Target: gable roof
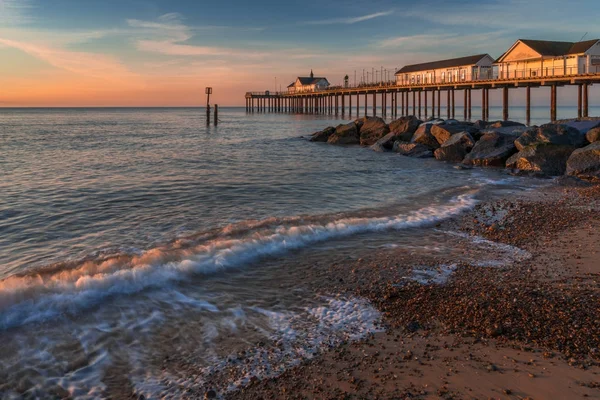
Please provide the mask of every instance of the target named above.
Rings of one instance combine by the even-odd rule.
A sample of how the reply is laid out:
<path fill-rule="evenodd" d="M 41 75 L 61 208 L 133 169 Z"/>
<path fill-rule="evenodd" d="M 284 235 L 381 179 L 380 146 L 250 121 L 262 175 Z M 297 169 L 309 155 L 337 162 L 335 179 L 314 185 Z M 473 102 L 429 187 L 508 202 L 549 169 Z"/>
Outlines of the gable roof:
<path fill-rule="evenodd" d="M 585 41 L 577 42 L 547 41 L 543 40 L 519 39 L 511 46 L 512 47 L 499 57 L 495 62 L 499 62 L 520 42 L 526 45 L 542 56 L 560 56 L 585 53 L 590 48 L 597 43 L 600 39 L 594 39 Z"/>
<path fill-rule="evenodd" d="M 326 80 L 327 82 L 327 79 L 323 77 L 298 77 L 297 80 L 299 80 L 302 85 L 308 85 L 315 84 L 321 80 Z"/>
<path fill-rule="evenodd" d="M 293 82 L 286 87 L 288 88 L 296 86 L 295 85 L 295 81 Z"/>
<path fill-rule="evenodd" d="M 430 62 L 418 64 L 409 65 L 405 66 L 395 73 L 396 75 L 404 73 L 445 68 L 449 68 L 454 67 L 468 65 L 473 65 L 477 63 L 481 60 L 486 57 L 491 57 L 487 54 L 480 54 L 476 55 L 451 59 Z"/>

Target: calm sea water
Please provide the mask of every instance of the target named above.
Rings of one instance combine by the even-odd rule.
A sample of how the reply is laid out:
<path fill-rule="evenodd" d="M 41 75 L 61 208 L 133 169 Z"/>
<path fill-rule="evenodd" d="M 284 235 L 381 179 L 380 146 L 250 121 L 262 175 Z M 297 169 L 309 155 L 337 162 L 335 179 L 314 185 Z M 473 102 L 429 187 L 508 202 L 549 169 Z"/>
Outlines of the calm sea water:
<path fill-rule="evenodd" d="M 300 137 L 341 121 L 326 116 L 271 114 L 246 114 L 242 108 L 223 108 L 218 126 L 206 127 L 201 109 L 0 109 L 0 303 L 0 397 L 12 398 L 72 395 L 94 398 L 131 393 L 178 398 L 186 389 L 203 387 L 205 376 L 223 367 L 228 355 L 241 348 L 256 352 L 256 365 L 222 390 L 234 390 L 253 376 L 270 376 L 319 350 L 321 346 L 376 331 L 377 312 L 360 299 L 313 293 L 310 284 L 315 266 L 381 246 L 413 246 L 416 235 L 425 247 L 440 240 L 432 224 L 470 208 L 485 194 L 528 189 L 540 182 L 505 175 L 502 171 L 477 169 L 462 172 L 436 160 L 418 160 L 361 148 L 310 143 Z M 253 343 L 267 338 L 280 344 L 268 360 L 261 358 Z M 165 359 L 178 362 L 165 368 Z"/>

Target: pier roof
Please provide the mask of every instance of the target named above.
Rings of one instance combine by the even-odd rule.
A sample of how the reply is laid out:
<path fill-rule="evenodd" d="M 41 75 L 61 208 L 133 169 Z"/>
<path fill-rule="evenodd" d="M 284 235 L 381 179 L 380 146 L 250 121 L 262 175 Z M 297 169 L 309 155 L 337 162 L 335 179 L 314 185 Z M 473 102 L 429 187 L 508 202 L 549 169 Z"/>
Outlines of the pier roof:
<path fill-rule="evenodd" d="M 568 55 L 572 55 L 585 53 L 589 49 L 597 43 L 600 39 L 594 39 L 585 41 L 575 42 L 552 41 L 524 39 L 518 39 L 510 48 L 495 61 L 496 63 L 501 62 L 505 57 L 508 54 L 516 47 L 518 43 L 523 43 L 537 53 L 542 57 L 558 57 Z"/>
<path fill-rule="evenodd" d="M 321 80 L 326 80 L 326 78 L 322 77 L 298 77 L 297 79 L 299 80 L 302 85 L 309 85 L 314 84 L 320 81 Z"/>
<path fill-rule="evenodd" d="M 409 65 L 405 66 L 395 73 L 396 75 L 405 73 L 409 73 L 413 72 L 447 68 L 469 65 L 475 65 L 484 58 L 490 56 L 487 54 L 478 54 L 478 55 L 449 59 L 430 62 L 418 64 Z"/>

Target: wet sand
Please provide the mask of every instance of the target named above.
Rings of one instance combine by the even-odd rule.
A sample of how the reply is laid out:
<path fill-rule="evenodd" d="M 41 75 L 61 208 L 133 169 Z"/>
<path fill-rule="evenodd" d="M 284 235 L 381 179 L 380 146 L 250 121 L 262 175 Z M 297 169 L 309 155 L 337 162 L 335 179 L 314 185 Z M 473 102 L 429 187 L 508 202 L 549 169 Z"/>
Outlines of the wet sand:
<path fill-rule="evenodd" d="M 333 349 L 271 380 L 253 381 L 243 389 L 229 394 L 228 399 L 295 398 L 524 399 L 557 399 L 600 398 L 600 186 L 579 186 L 568 182 L 542 191 L 531 192 L 521 198 L 483 203 L 462 217 L 439 225 L 439 230 L 453 230 L 467 235 L 518 247 L 531 255 L 526 259 L 500 267 L 483 267 L 439 255 L 416 259 L 402 250 L 379 251 L 364 259 L 335 263 L 326 271 L 330 279 L 323 282 L 322 291 L 351 293 L 369 299 L 382 313 L 387 330 L 358 343 L 349 343 Z M 406 279 L 405 272 L 412 265 L 447 265 L 454 261 L 458 267 L 446 283 L 425 285 Z M 467 243 L 462 249 L 466 256 L 471 250 Z"/>

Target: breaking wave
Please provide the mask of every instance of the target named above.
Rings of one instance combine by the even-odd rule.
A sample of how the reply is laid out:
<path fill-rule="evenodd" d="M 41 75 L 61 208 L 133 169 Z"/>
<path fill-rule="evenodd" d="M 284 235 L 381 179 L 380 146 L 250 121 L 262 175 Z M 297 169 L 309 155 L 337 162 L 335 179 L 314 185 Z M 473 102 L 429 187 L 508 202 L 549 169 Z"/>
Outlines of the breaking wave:
<path fill-rule="evenodd" d="M 121 255 L 99 260 L 88 260 L 63 269 L 56 267 L 50 270 L 42 270 L 24 275 L 12 276 L 0 282 L 0 329 L 6 329 L 58 317 L 73 315 L 99 304 L 109 297 L 137 293 L 150 288 L 162 288 L 187 279 L 193 275 L 209 274 L 248 263 L 262 257 L 275 255 L 283 252 L 301 248 L 320 242 L 362 233 L 418 227 L 434 223 L 465 211 L 475 205 L 474 191 L 454 197 L 444 204 L 426 207 L 395 216 L 366 218 L 342 218 L 328 222 L 286 226 L 282 225 L 256 231 L 249 229 L 240 237 L 217 237 L 184 246 L 176 241 L 172 246 L 157 248 L 135 255 Z M 256 221 L 252 226 L 268 226 Z M 303 221 L 292 218 L 296 223 Z"/>

